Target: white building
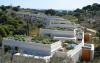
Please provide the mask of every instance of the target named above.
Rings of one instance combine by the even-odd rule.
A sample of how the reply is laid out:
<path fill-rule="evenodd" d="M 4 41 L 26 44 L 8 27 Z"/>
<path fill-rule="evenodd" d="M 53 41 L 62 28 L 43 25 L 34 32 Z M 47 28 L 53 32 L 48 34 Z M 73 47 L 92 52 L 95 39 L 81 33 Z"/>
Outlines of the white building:
<path fill-rule="evenodd" d="M 5 39 L 3 42 L 3 44 L 8 46 L 15 47 L 19 47 L 21 50 L 22 51 L 24 52 L 20 52 L 18 56 L 18 54 L 17 52 L 14 56 L 15 60 L 17 58 L 17 61 L 21 59 L 18 59 L 21 55 L 22 56 L 24 57 L 24 54 L 30 55 L 34 57 L 34 59 L 37 59 L 37 63 L 39 63 L 40 62 L 40 58 L 41 58 L 41 63 L 45 62 L 46 63 L 51 60 L 49 59 L 52 58 L 54 54 L 57 54 L 55 53 L 58 49 L 58 52 L 61 47 L 62 49 L 61 42 L 56 42 L 52 44 L 48 45 L 49 44 L 42 44 L 34 43 L 28 42 L 30 43 L 26 42 L 28 43 L 13 40 L 9 39 Z M 69 59 L 68 58 L 67 60 L 66 58 L 66 60 L 70 61 L 68 60 L 70 59 L 71 60 L 73 60 L 70 62 L 76 63 L 78 61 L 81 54 L 80 52 L 81 52 L 83 45 L 84 47 L 84 42 L 83 41 L 81 42 L 77 45 L 74 47 L 74 49 L 69 50 L 64 53 L 66 54 Z M 29 58 L 30 57 L 26 56 L 25 57 Z M 62 50 L 61 52 L 63 52 Z"/>
<path fill-rule="evenodd" d="M 10 48 L 14 48 L 18 47 L 22 53 L 33 55 L 38 56 L 49 56 L 50 55 L 55 51 L 62 47 L 61 45 L 61 41 L 58 41 L 51 44 L 45 44 L 33 42 L 26 42 L 12 39 L 5 38 L 3 41 L 3 45 L 6 45 L 12 47 Z"/>
<path fill-rule="evenodd" d="M 81 31 L 83 30 L 77 28 L 77 26 L 69 22 L 68 22 L 65 20 L 61 18 L 48 16 L 45 16 L 45 20 L 44 20 L 47 24 L 45 28 L 43 30 L 41 27 L 40 31 L 40 35 L 45 36 L 49 36 L 53 38 L 55 40 L 60 40 L 60 41 L 52 43 L 53 44 L 45 44 L 37 43 L 29 41 L 25 42 L 19 41 L 12 39 L 5 38 L 3 41 L 3 45 L 5 45 L 9 46 L 13 48 L 13 47 L 17 47 L 21 49 L 23 53 L 24 54 L 36 56 L 38 56 L 33 58 L 43 59 L 44 63 L 46 63 L 50 61 L 50 57 L 51 59 L 56 53 L 56 52 L 60 51 L 58 52 L 64 52 L 68 59 L 65 59 L 72 62 L 70 63 L 76 63 L 79 59 L 81 55 L 82 49 L 82 48 L 84 45 L 84 31 Z M 68 42 L 66 48 L 71 47 L 73 48 L 70 49 L 65 49 L 68 51 L 64 51 L 64 47 L 63 49 L 62 44 L 64 40 L 72 40 L 76 43 L 69 44 Z M 20 56 L 21 54 L 22 53 L 19 53 L 15 54 L 15 56 Z M 61 29 L 57 30 L 56 28 L 61 28 Z M 61 30 L 62 28 L 64 29 L 62 30 Z M 41 63 L 43 63 L 42 60 Z M 36 62 L 39 63 L 41 62 Z M 24 56 L 26 55 L 22 55 Z M 49 55 L 49 59 L 48 57 Z"/>
<path fill-rule="evenodd" d="M 47 29 L 40 29 L 40 35 L 44 35 L 48 36 L 46 35 L 50 36 L 55 40 L 62 40 L 69 39 L 76 40 L 76 37 L 73 29 L 73 31 L 68 31 L 64 30 L 66 31 L 61 30 L 57 30 Z"/>
<path fill-rule="evenodd" d="M 62 47 L 62 42 L 61 41 L 55 42 L 51 44 L 44 44 L 32 42 L 24 42 L 12 39 L 8 38 L 5 38 L 3 41 L 3 45 L 5 45 L 9 46 L 13 48 L 17 47 L 20 48 L 21 52 L 19 52 L 19 54 L 17 53 L 16 52 L 15 56 L 17 59 L 20 55 L 24 57 L 25 56 L 20 54 L 23 54 L 25 54 L 34 56 L 38 56 L 33 58 L 37 59 L 36 58 L 38 59 L 36 60 L 40 60 L 41 57 L 41 60 L 44 60 L 42 61 L 46 63 L 50 61 L 50 57 L 51 59 L 55 53 L 56 54 L 57 51 L 62 50 L 63 50 Z M 71 60 L 71 62 L 76 63 L 78 61 L 81 54 L 80 51 L 81 53 L 82 48 L 84 45 L 84 38 L 83 40 L 84 36 L 83 35 L 85 34 L 82 34 L 83 37 L 81 41 L 77 41 L 77 45 L 74 44 L 67 44 L 71 46 L 72 45 L 73 45 L 73 48 L 69 50 L 68 48 L 67 52 L 66 50 L 65 53 L 69 59 L 68 58 L 68 62 L 70 58 Z M 42 59 L 45 57 L 46 59 Z M 49 56 L 49 58 L 46 58 L 47 57 Z M 63 52 L 64 52 L 64 51 L 60 51 Z M 39 63 L 38 61 L 37 63 Z"/>
<path fill-rule="evenodd" d="M 34 24 L 35 20 L 36 22 L 38 18 L 39 19 L 43 21 L 46 20 L 43 18 L 47 15 L 41 14 L 43 15 L 39 14 L 34 14 L 21 12 L 16 12 L 16 14 L 15 12 L 16 16 L 20 17 L 27 22 L 33 22 Z"/>

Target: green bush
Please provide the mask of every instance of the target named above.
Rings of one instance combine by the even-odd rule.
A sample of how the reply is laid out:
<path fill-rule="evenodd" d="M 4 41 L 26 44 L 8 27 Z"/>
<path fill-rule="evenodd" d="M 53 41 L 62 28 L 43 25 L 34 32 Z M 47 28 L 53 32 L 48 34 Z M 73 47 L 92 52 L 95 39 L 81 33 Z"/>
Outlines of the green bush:
<path fill-rule="evenodd" d="M 23 41 L 27 41 L 25 39 L 27 38 L 23 35 L 15 35 L 14 38 L 16 40 Z"/>

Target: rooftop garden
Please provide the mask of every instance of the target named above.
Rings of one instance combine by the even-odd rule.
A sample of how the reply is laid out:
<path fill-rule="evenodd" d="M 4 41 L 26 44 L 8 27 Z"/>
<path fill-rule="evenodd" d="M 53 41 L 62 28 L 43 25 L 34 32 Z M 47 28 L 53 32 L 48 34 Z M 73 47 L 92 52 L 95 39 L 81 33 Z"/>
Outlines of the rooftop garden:
<path fill-rule="evenodd" d="M 32 42 L 40 43 L 47 44 L 51 44 L 57 41 L 58 40 L 53 40 L 52 38 L 45 36 L 41 36 L 37 37 L 33 37 L 32 39 Z"/>
<path fill-rule="evenodd" d="M 47 29 L 58 30 L 69 31 L 73 31 L 73 29 L 67 29 L 69 28 L 65 29 L 67 28 L 55 27 L 57 28 L 49 28 Z"/>
<path fill-rule="evenodd" d="M 22 41 L 26 41 L 26 36 L 22 35 L 15 35 L 14 38 L 16 40 Z"/>
<path fill-rule="evenodd" d="M 12 39 L 20 41 L 26 41 L 26 36 L 24 35 L 16 35 L 12 36 L 9 36 L 8 39 Z"/>
<path fill-rule="evenodd" d="M 76 45 L 79 45 L 77 43 L 71 40 L 65 40 L 63 43 L 63 47 L 64 47 L 68 50 L 74 49 Z"/>
<path fill-rule="evenodd" d="M 78 29 L 77 31 L 76 29 L 76 35 L 80 36 L 84 35 L 83 34 L 82 30 Z"/>
<path fill-rule="evenodd" d="M 72 40 L 65 40 L 64 43 L 73 44 L 78 44 Z"/>
<path fill-rule="evenodd" d="M 23 35 L 15 35 L 11 37 L 8 37 L 8 39 L 12 39 L 24 42 L 28 42 L 29 39 L 31 42 L 46 44 L 51 44 L 57 41 L 58 40 L 53 40 L 52 38 L 45 36 L 40 36 L 30 37 Z"/>

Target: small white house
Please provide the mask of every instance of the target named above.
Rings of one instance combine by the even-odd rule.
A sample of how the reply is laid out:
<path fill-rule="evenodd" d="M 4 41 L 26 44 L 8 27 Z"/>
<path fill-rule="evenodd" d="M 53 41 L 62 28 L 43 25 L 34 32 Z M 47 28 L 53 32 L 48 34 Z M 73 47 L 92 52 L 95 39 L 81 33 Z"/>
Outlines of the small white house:
<path fill-rule="evenodd" d="M 50 36 L 55 40 L 72 40 L 78 44 L 72 49 L 71 50 L 67 50 L 67 52 L 64 51 L 64 52 L 69 58 L 70 59 L 72 60 L 69 60 L 73 62 L 71 63 L 77 63 L 77 62 L 82 54 L 81 55 L 82 51 L 82 47 L 84 47 L 87 45 L 84 45 L 84 30 L 83 32 L 80 28 L 79 30 L 80 26 L 81 25 L 76 24 L 76 25 L 70 22 L 69 22 L 62 18 L 55 16 L 57 17 L 53 16 L 45 16 L 47 15 L 43 16 L 38 15 L 40 16 L 37 17 L 37 15 L 29 14 L 24 13 L 24 14 L 17 13 L 17 16 L 23 17 L 27 20 L 30 20 L 35 18 L 41 17 L 45 20 L 42 20 L 46 23 L 46 27 L 44 29 L 40 28 L 40 32 L 38 33 L 42 36 L 46 36 L 44 35 L 49 36 Z M 17 40 L 9 39 L 5 38 L 3 41 L 3 45 L 7 45 L 13 47 L 19 47 L 23 52 L 23 53 L 31 55 L 37 56 L 41 57 L 39 56 L 45 56 L 43 57 L 48 56 L 50 56 L 54 54 L 54 52 L 55 52 L 61 48 L 62 48 L 62 42 L 60 41 L 55 42 L 51 44 L 44 44 L 32 42 L 28 41 L 30 42 L 15 41 Z M 92 53 L 90 54 L 92 54 L 91 59 L 93 59 L 94 50 L 94 46 L 92 44 L 91 47 L 92 47 L 91 49 Z M 63 28 L 67 30 L 62 30 L 52 29 L 50 28 Z"/>
<path fill-rule="evenodd" d="M 55 51 L 62 47 L 61 43 L 63 42 L 59 41 L 58 41 L 51 44 L 45 44 L 33 42 L 28 42 L 20 41 L 12 39 L 4 38 L 3 43 L 3 45 L 6 45 L 11 47 L 12 48 L 18 47 L 23 53 L 28 54 L 34 55 L 37 56 L 49 56 L 50 55 Z"/>

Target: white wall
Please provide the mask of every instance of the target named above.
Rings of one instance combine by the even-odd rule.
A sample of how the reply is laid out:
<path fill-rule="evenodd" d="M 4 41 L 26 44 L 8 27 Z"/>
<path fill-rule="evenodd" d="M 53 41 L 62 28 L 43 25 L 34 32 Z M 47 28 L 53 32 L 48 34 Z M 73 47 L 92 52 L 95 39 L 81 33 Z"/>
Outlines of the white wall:
<path fill-rule="evenodd" d="M 52 52 L 60 48 L 61 48 L 61 41 L 56 42 L 52 44 L 44 44 L 32 42 L 24 42 L 18 41 L 11 39 L 4 39 L 3 41 L 3 45 L 8 45 L 14 47 L 19 47 L 20 48 L 26 52 L 30 54 L 35 54 L 46 55 L 50 55 L 51 53 Z"/>
<path fill-rule="evenodd" d="M 53 52 L 58 49 L 62 47 L 62 42 L 60 41 L 58 42 L 54 42 L 56 43 L 51 44 L 51 52 Z"/>
<path fill-rule="evenodd" d="M 59 27 L 64 28 L 69 28 L 74 29 L 75 28 L 74 25 L 70 24 L 51 24 L 45 27 L 50 28 Z"/>
<path fill-rule="evenodd" d="M 63 37 L 74 37 L 74 31 L 67 31 L 57 30 L 45 29 L 40 29 L 40 35 L 51 34 L 54 36 Z"/>
<path fill-rule="evenodd" d="M 84 38 L 81 43 L 74 48 L 74 49 L 67 52 L 68 56 L 72 59 L 73 63 L 77 63 L 75 62 L 79 61 L 79 58 L 81 54 L 82 48 L 84 45 Z"/>
<path fill-rule="evenodd" d="M 53 39 L 56 40 L 74 40 L 72 41 L 76 42 L 76 37 L 55 37 L 55 35 Z"/>

